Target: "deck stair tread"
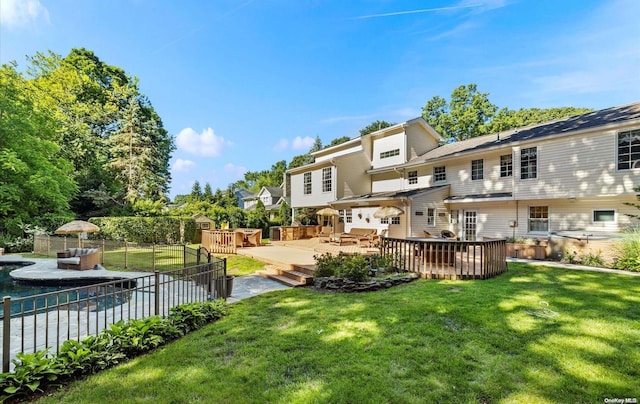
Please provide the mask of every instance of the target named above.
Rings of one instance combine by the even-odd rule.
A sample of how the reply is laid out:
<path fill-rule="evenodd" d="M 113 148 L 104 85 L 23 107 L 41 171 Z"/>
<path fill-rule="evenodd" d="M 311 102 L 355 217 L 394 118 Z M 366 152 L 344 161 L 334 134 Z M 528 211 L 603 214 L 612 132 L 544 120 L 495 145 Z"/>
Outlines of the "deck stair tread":
<path fill-rule="evenodd" d="M 307 273 L 285 268 L 275 265 L 266 265 L 264 270 L 258 271 L 258 275 L 272 279 L 292 287 L 305 286 L 309 285 L 313 283 L 313 276 Z"/>

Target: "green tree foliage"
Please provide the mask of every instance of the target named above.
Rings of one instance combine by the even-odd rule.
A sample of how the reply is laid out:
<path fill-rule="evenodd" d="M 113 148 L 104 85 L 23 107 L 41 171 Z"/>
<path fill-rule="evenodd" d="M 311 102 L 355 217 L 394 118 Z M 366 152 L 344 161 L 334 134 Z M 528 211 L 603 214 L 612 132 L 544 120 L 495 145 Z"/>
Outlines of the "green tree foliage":
<path fill-rule="evenodd" d="M 351 140 L 351 138 L 347 136 L 343 136 L 332 140 L 328 146 L 325 147 L 330 147 L 334 146 L 347 142 Z"/>
<path fill-rule="evenodd" d="M 590 109 L 569 107 L 542 109 L 537 108 L 513 110 L 506 108 L 500 109 L 489 101 L 489 93 L 482 93 L 478 91 L 476 84 L 460 85 L 452 91 L 450 102 L 439 96 L 435 96 L 427 102 L 423 109 L 422 117 L 439 133 L 447 139 L 463 140 L 487 134 L 539 123 L 584 113 L 591 111 Z"/>
<path fill-rule="evenodd" d="M 204 190 L 202 196 L 203 200 L 204 200 L 210 203 L 215 203 L 215 199 L 214 195 L 212 191 L 211 185 L 207 182 L 205 185 Z"/>
<path fill-rule="evenodd" d="M 394 123 L 390 123 L 386 121 L 382 121 L 376 120 L 360 130 L 360 135 L 363 136 L 368 134 L 394 125 Z"/>
<path fill-rule="evenodd" d="M 73 171 L 73 165 L 60 155 L 61 150 L 56 141 L 56 124 L 55 117 L 50 110 L 38 104 L 38 94 L 16 70 L 14 65 L 2 65 L 0 70 L 0 223 L 7 224 L 7 221 L 31 223 L 34 218 L 51 214 L 69 215 L 69 201 L 77 191 L 77 187 L 71 178 Z"/>
<path fill-rule="evenodd" d="M 482 135 L 487 133 L 485 125 L 495 114 L 498 108 L 488 100 L 488 93 L 479 93 L 476 84 L 469 84 L 460 86 L 453 90 L 449 103 L 442 97 L 436 96 L 429 100 L 423 108 L 423 118 L 439 133 L 445 138 L 459 140 L 463 140 Z"/>
<path fill-rule="evenodd" d="M 149 101 L 139 90 L 137 80 L 127 75 L 121 68 L 104 63 L 91 51 L 84 49 L 72 49 L 65 58 L 52 52 L 36 54 L 28 60 L 27 72 L 32 79 L 28 81 L 38 95 L 39 107 L 51 111 L 57 121 L 56 140 L 62 147 L 60 152 L 62 156 L 72 162 L 75 168 L 73 178 L 78 185 L 80 193 L 71 201 L 72 209 L 81 217 L 126 210 L 139 198 L 163 201 L 170 181 L 169 160 L 175 147 L 172 139 L 163 127 L 162 122 Z"/>
<path fill-rule="evenodd" d="M 262 201 L 259 199 L 256 204 L 254 209 L 248 212 L 247 217 L 247 226 L 250 228 L 258 228 L 263 230 L 263 234 L 268 234 L 269 228 L 269 216 Z"/>
<path fill-rule="evenodd" d="M 540 109 L 536 108 L 513 110 L 506 108 L 500 109 L 490 122 L 486 124 L 486 133 L 495 133 L 506 130 L 545 122 L 567 117 L 583 114 L 592 111 L 592 109 L 586 108 L 562 107 L 558 108 Z"/>
<path fill-rule="evenodd" d="M 196 180 L 193 185 L 192 188 L 190 195 L 190 201 L 194 202 L 201 201 L 202 201 L 202 195 L 203 195 L 201 187 L 199 181 Z"/>
<path fill-rule="evenodd" d="M 278 215 L 278 219 L 281 225 L 286 226 L 291 225 L 291 219 L 292 221 L 291 212 L 291 208 L 287 202 L 283 201 L 279 208 Z"/>

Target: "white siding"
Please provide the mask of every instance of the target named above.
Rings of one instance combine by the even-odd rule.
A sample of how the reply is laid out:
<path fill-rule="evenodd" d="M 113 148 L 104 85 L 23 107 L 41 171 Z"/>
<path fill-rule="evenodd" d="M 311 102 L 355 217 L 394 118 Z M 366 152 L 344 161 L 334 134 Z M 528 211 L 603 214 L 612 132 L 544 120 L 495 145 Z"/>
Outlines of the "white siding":
<path fill-rule="evenodd" d="M 344 157 L 336 160 L 336 165 L 337 175 L 333 175 L 336 180 L 336 199 L 358 195 L 366 194 L 371 192 L 371 183 L 369 176 L 366 172 L 371 166 L 370 162 L 364 154 L 360 153 Z"/>
<path fill-rule="evenodd" d="M 292 187 L 291 204 L 292 207 L 309 207 L 326 206 L 332 201 L 336 199 L 335 184 L 335 169 L 332 169 L 332 176 L 334 185 L 331 192 L 322 192 L 322 168 L 314 167 L 314 169 L 307 172 L 311 172 L 311 193 L 304 195 L 304 172 L 301 172 L 291 175 L 291 183 Z"/>
<path fill-rule="evenodd" d="M 434 148 L 437 147 L 438 143 L 436 139 L 430 134 L 419 124 L 411 125 L 406 129 L 407 142 L 407 160 L 410 160 L 421 155 Z"/>
<path fill-rule="evenodd" d="M 371 192 L 380 192 L 397 191 L 403 189 L 403 179 L 398 172 L 387 172 L 385 173 L 375 174 L 371 175 Z"/>
<path fill-rule="evenodd" d="M 394 165 L 401 164 L 407 161 L 406 156 L 406 141 L 404 132 L 379 138 L 374 138 L 373 143 L 373 153 L 372 160 L 373 168 L 385 167 Z M 384 158 L 380 158 L 381 153 L 387 152 L 398 149 L 400 153 L 396 156 Z"/>
<path fill-rule="evenodd" d="M 536 146 L 538 155 L 538 173 L 536 179 L 520 180 L 520 150 L 516 147 L 514 157 L 514 172 L 516 180 L 516 191 L 518 199 L 579 198 L 597 196 L 628 195 L 632 193 L 634 185 L 640 183 L 640 170 L 616 171 L 616 130 L 612 130 L 604 132 L 594 133 L 543 141 L 520 146 L 523 148 Z"/>
<path fill-rule="evenodd" d="M 411 207 L 409 213 L 410 230 L 407 235 L 411 237 L 423 237 L 426 230 L 433 235 L 438 236 L 442 230 L 450 230 L 449 223 L 449 216 L 447 208 L 443 202 L 449 193 L 449 189 L 446 187 L 411 198 Z M 427 210 L 430 208 L 435 209 L 435 218 L 433 226 L 427 223 Z M 417 217 L 416 212 L 421 212 L 424 214 Z"/>

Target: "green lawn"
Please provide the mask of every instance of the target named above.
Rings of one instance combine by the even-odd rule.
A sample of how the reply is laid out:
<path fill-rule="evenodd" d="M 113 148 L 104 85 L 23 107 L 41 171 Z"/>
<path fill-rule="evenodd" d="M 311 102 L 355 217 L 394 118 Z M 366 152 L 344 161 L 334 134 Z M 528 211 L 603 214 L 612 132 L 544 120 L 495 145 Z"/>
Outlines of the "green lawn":
<path fill-rule="evenodd" d="M 71 385 L 69 389 L 41 401 L 45 402 L 148 402 L 275 403 L 340 402 L 349 403 L 504 402 L 529 403 L 604 402 L 604 398 L 640 397 L 640 277 L 534 267 L 511 263 L 509 273 L 488 281 L 448 281 L 422 280 L 382 291 L 364 294 L 323 294 L 310 289 L 293 289 L 270 293 L 233 304 L 230 316 L 143 357 Z"/>

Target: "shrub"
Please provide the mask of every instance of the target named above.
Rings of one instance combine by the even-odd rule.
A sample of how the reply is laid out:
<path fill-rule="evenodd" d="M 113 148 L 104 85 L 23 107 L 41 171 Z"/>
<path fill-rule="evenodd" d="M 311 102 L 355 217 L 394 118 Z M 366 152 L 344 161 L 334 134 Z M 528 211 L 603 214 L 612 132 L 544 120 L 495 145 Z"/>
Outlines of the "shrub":
<path fill-rule="evenodd" d="M 33 237 L 17 237 L 6 234 L 0 234 L 0 248 L 4 248 L 6 253 L 12 253 L 29 252 L 33 251 Z"/>
<path fill-rule="evenodd" d="M 342 261 L 342 265 L 338 267 L 336 276 L 343 277 L 355 282 L 362 282 L 369 279 L 370 268 L 370 264 L 367 259 L 360 255 L 346 256 Z"/>
<path fill-rule="evenodd" d="M 640 272 L 640 230 L 636 229 L 628 234 L 620 241 L 615 244 L 614 247 L 616 255 L 615 268 L 618 269 Z"/>
<path fill-rule="evenodd" d="M 315 277 L 326 277 L 335 276 L 339 268 L 342 264 L 343 258 L 342 256 L 334 256 L 330 253 L 326 253 L 319 256 L 315 255 L 314 258 L 316 262 L 315 273 Z"/>
<path fill-rule="evenodd" d="M 164 343 L 221 318 L 228 313 L 228 305 L 223 301 L 214 301 L 191 303 L 172 308 L 168 317 L 164 318 L 156 316 L 138 320 L 119 321 L 95 336 L 90 336 L 79 342 L 72 340 L 65 341 L 61 347 L 58 355 L 50 354 L 48 349 L 29 354 L 18 353 L 13 361 L 14 372 L 0 374 L 0 402 L 10 399 L 25 398 L 49 388 L 57 386 L 73 377 L 88 375 L 115 365 L 125 360 L 149 351 Z"/>

